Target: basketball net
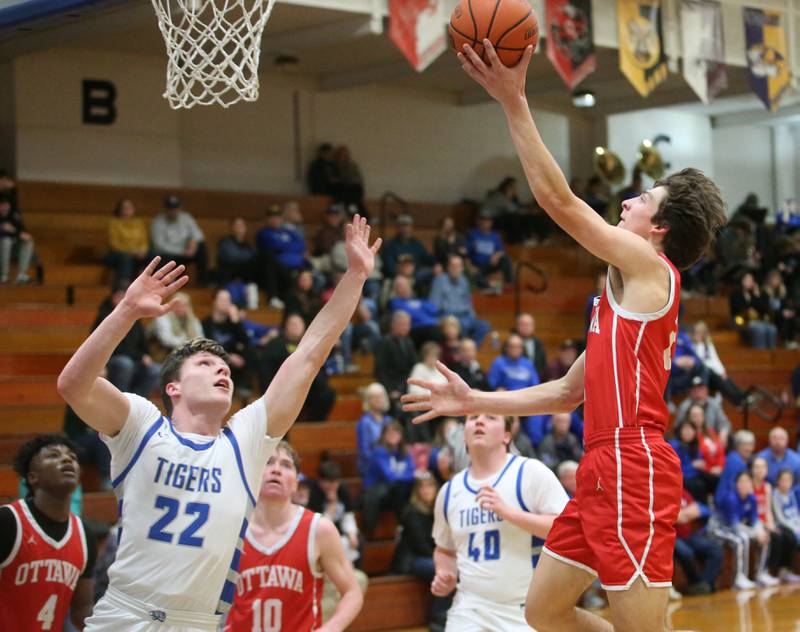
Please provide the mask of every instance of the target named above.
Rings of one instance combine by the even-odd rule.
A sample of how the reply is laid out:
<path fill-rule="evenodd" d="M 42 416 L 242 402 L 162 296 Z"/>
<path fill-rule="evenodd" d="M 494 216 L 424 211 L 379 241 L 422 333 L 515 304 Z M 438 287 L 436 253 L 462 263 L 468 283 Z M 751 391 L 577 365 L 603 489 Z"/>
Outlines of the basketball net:
<path fill-rule="evenodd" d="M 165 97 L 173 109 L 190 108 L 196 104 L 207 105 L 217 104 L 226 108 L 240 101 L 255 101 L 258 97 L 259 83 L 258 70 L 262 33 L 276 0 L 152 0 L 166 46 L 168 59 Z"/>

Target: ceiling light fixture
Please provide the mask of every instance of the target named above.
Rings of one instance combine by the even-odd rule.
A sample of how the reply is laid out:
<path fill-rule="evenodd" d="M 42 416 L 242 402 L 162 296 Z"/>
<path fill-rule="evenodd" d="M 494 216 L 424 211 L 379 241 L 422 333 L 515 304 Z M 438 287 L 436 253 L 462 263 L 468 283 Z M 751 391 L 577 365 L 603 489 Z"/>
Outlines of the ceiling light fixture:
<path fill-rule="evenodd" d="M 576 91 L 572 94 L 572 102 L 575 107 L 580 108 L 588 108 L 593 107 L 596 103 L 596 98 L 594 93 L 589 90 L 582 90 Z"/>

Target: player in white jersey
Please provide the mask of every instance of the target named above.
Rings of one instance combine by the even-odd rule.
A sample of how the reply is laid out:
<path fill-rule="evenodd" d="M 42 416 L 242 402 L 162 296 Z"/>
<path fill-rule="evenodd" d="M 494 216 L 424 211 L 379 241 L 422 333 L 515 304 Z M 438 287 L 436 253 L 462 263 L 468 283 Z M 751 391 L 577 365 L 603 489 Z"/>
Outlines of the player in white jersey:
<path fill-rule="evenodd" d="M 468 417 L 465 426 L 465 439 L 471 462 L 470 467 L 454 476 L 439 492 L 435 505 L 433 534 L 436 544 L 434 555 L 436 573 L 431 587 L 434 595 L 445 596 L 457 587 L 455 599 L 448 613 L 446 631 L 451 632 L 531 632 L 524 616 L 525 598 L 546 537 L 554 520 L 567 503 L 568 497 L 553 473 L 541 461 L 508 454 L 508 446 L 511 440 L 511 418 L 481 414 Z"/>
<path fill-rule="evenodd" d="M 109 572 L 110 586 L 87 622 L 86 630 L 185 632 L 215 629 L 233 599 L 242 545 L 265 463 L 280 438 L 287 432 L 303 405 L 311 383 L 351 317 L 360 298 L 364 282 L 371 272 L 380 241 L 369 247 L 369 226 L 357 214 L 345 231 L 348 268 L 329 301 L 312 322 L 293 354 L 285 361 L 263 396 L 224 422 L 231 403 L 233 386 L 224 350 L 211 340 L 197 339 L 169 354 L 161 373 L 162 395 L 169 416 L 163 416 L 151 402 L 135 395 L 122 393 L 100 375 L 113 351 L 137 319 L 165 315 L 174 304 L 166 299 L 188 281 L 183 268 L 171 262 L 159 269 L 157 257 L 129 287 L 122 301 L 77 350 L 58 378 L 58 391 L 85 422 L 101 433 L 112 454 L 111 478 L 119 502 L 121 524 L 117 557 Z"/>

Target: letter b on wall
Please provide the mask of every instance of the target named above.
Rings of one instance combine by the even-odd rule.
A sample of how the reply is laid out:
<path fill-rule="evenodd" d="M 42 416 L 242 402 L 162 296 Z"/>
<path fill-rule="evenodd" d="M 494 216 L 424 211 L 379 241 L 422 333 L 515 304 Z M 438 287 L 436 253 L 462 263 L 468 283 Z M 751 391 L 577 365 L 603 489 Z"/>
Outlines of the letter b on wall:
<path fill-rule="evenodd" d="M 82 82 L 82 120 L 84 124 L 105 125 L 112 125 L 115 121 L 117 116 L 116 103 L 116 89 L 113 83 L 107 80 L 85 79 Z"/>

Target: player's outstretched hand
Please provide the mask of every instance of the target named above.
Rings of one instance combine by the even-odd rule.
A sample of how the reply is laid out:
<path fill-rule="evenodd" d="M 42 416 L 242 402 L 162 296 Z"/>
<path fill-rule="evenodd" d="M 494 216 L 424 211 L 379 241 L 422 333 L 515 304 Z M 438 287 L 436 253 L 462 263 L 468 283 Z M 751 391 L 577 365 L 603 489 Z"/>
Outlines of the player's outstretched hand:
<path fill-rule="evenodd" d="M 471 413 L 468 408 L 470 388 L 461 377 L 449 369 L 441 362 L 437 362 L 436 369 L 446 377 L 447 382 L 443 384 L 429 382 L 413 378 L 408 379 L 408 383 L 425 389 L 426 393 L 413 393 L 402 395 L 401 400 L 404 412 L 423 412 L 412 420 L 415 425 L 442 416 L 461 416 Z"/>
<path fill-rule="evenodd" d="M 351 223 L 347 225 L 345 229 L 346 251 L 348 263 L 348 270 L 368 276 L 372 273 L 374 266 L 374 259 L 382 242 L 381 238 L 376 239 L 373 245 L 369 246 L 370 227 L 366 219 L 356 214 Z"/>
<path fill-rule="evenodd" d="M 488 39 L 484 39 L 483 44 L 485 48 L 487 61 L 485 63 L 469 44 L 464 44 L 462 51 L 457 54 L 463 69 L 468 75 L 485 89 L 489 95 L 502 104 L 507 104 L 525 95 L 526 73 L 534 51 L 532 45 L 526 48 L 521 59 L 515 66 L 510 68 L 504 65 L 499 58 L 492 44 Z"/>
<path fill-rule="evenodd" d="M 452 593 L 456 588 L 457 582 L 457 578 L 455 574 L 444 570 L 437 570 L 431 584 L 431 591 L 434 596 L 444 597 Z"/>
<path fill-rule="evenodd" d="M 169 312 L 174 306 L 177 300 L 166 302 L 164 301 L 188 282 L 189 277 L 182 273 L 186 270 L 184 265 L 176 265 L 174 261 L 170 261 L 159 269 L 160 257 L 156 256 L 136 279 L 129 286 L 122 301 L 138 318 L 157 317 Z"/>

